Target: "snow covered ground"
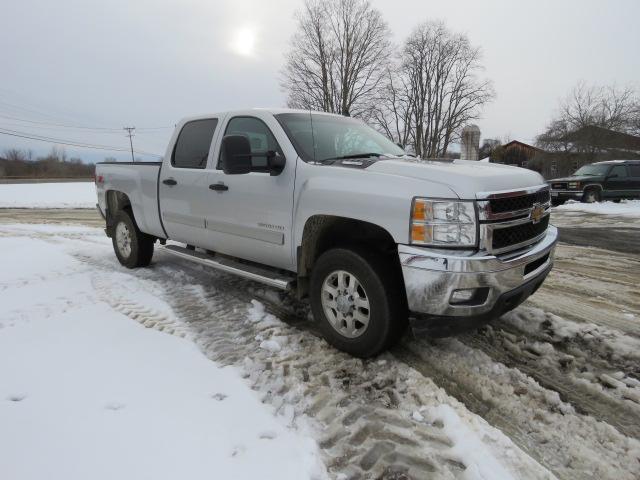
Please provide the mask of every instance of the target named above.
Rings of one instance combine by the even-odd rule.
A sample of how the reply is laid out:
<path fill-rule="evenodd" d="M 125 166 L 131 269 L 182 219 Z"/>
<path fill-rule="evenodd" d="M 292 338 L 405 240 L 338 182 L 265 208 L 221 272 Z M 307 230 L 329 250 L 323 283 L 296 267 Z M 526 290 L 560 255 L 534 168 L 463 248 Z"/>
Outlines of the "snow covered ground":
<path fill-rule="evenodd" d="M 587 204 L 571 200 L 564 204 L 554 207 L 552 211 L 569 212 L 580 212 L 594 214 L 621 216 L 627 216 L 636 218 L 640 218 L 640 200 L 623 200 L 619 203 L 615 203 L 611 201 Z"/>
<path fill-rule="evenodd" d="M 120 267 L 101 229 L 56 225 L 0 224 L 0 440 L 1 478 L 286 478 L 533 479 L 560 478 L 635 479 L 640 458 L 640 348 L 639 257 L 590 248 L 561 246 L 553 275 L 530 302 L 479 333 L 433 341 L 404 338 L 398 347 L 374 360 L 362 361 L 336 351 L 318 337 L 305 306 L 288 297 L 238 278 L 191 266 L 157 250 L 152 267 L 133 271 Z"/>
<path fill-rule="evenodd" d="M 98 280 L 90 266 L 71 256 L 77 237 L 103 251 L 109 247 L 98 230 L 70 227 L 32 227 L 8 233 L 4 227 L 0 232 L 0 450 L 0 477 L 7 479 L 179 479 L 219 478 L 248 479 L 319 479 L 326 478 L 315 441 L 276 418 L 232 367 L 223 368 L 211 362 L 187 339 L 143 327 L 102 300 L 99 289 L 102 281 L 122 286 L 155 313 L 157 322 L 168 321 L 175 317 L 170 307 L 153 293 L 153 287 L 119 271 Z M 31 237 L 53 232 L 67 236 L 65 241 Z"/>
<path fill-rule="evenodd" d="M 36 183 L 14 184 L 0 184 L 0 208 L 94 208 L 97 202 L 94 182 L 71 182 L 61 183 Z"/>

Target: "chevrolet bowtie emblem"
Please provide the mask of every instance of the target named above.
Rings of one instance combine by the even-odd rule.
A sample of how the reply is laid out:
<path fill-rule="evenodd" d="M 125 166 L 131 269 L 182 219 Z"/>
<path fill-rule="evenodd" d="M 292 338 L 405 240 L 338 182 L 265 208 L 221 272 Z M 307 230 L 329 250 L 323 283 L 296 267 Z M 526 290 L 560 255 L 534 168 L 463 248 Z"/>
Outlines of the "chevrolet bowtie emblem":
<path fill-rule="evenodd" d="M 534 205 L 531 210 L 530 214 L 530 218 L 534 224 L 536 224 L 540 222 L 543 217 L 545 213 L 545 210 L 542 204 L 534 204 Z"/>

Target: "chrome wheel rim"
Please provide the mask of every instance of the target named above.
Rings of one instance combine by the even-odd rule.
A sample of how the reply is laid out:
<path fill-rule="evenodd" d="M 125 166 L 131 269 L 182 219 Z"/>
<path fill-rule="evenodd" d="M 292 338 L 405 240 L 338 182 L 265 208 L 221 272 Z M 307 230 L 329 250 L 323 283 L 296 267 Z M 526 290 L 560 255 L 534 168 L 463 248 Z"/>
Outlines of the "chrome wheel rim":
<path fill-rule="evenodd" d="M 325 278 L 322 287 L 321 298 L 323 310 L 329 323 L 338 333 L 347 338 L 356 338 L 362 335 L 368 327 L 370 318 L 370 303 L 366 292 L 357 278 L 347 271 L 339 270 L 331 273 Z"/>
<path fill-rule="evenodd" d="M 116 227 L 116 241 L 119 251 L 123 257 L 128 258 L 131 253 L 131 236 L 130 231 L 128 227 L 124 222 L 120 222 Z"/>

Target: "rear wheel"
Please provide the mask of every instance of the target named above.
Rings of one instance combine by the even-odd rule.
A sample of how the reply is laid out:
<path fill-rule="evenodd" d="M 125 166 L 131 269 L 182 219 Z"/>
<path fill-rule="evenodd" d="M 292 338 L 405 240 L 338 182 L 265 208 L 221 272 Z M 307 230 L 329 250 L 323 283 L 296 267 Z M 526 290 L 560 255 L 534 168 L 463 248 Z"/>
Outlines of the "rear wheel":
<path fill-rule="evenodd" d="M 113 230 L 112 241 L 115 253 L 120 263 L 129 268 L 135 268 L 148 266 L 152 259 L 154 248 L 154 238 L 140 231 L 134 221 L 131 214 L 127 211 L 121 210 L 115 216 L 115 225 Z"/>
<path fill-rule="evenodd" d="M 402 282 L 391 261 L 362 251 L 338 248 L 323 253 L 316 263 L 311 277 L 310 292 L 311 306 L 315 318 L 319 323 L 325 338 L 334 347 L 358 357 L 366 358 L 377 354 L 389 347 L 401 334 L 407 322 L 406 300 L 401 287 Z"/>
<path fill-rule="evenodd" d="M 584 193 L 582 198 L 582 202 L 585 203 L 591 203 L 600 202 L 601 198 L 600 192 L 598 189 L 594 188 L 588 188 Z"/>

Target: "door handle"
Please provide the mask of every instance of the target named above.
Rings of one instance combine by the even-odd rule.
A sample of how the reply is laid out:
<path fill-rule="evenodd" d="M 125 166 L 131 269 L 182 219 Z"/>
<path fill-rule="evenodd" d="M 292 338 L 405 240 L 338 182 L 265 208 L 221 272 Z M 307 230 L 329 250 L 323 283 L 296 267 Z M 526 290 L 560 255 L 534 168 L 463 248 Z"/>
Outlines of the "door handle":
<path fill-rule="evenodd" d="M 209 189 L 216 191 L 220 191 L 221 192 L 226 191 L 230 188 L 228 186 L 222 183 L 216 183 L 218 184 L 213 184 L 209 185 Z"/>
<path fill-rule="evenodd" d="M 177 182 L 175 179 L 169 178 L 162 181 L 162 183 L 166 185 L 173 186 L 177 184 Z"/>

